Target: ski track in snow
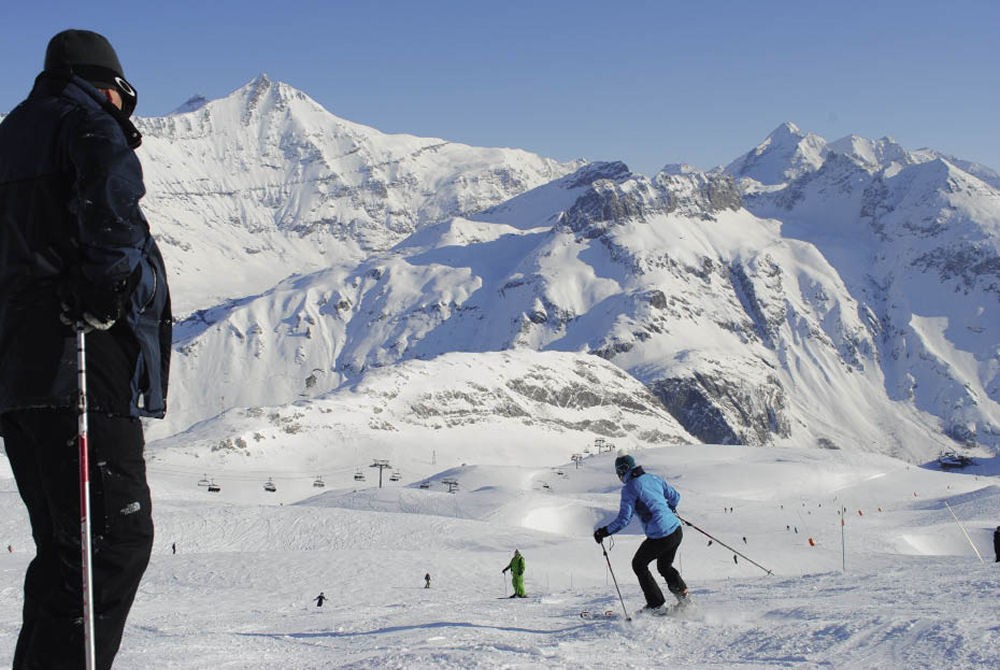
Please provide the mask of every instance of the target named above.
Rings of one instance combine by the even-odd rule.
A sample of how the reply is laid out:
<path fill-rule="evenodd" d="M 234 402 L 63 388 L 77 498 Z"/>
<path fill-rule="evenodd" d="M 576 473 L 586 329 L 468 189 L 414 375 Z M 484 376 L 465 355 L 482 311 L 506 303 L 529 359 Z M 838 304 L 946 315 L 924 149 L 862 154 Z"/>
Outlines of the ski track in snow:
<path fill-rule="evenodd" d="M 991 559 L 990 538 L 1000 506 L 996 476 L 943 473 L 914 468 L 888 458 L 790 450 L 743 450 L 746 461 L 725 458 L 733 447 L 645 449 L 639 460 L 671 477 L 682 490 L 681 513 L 725 543 L 775 571 L 769 576 L 688 527 L 678 564 L 693 591 L 698 607 L 677 616 L 653 617 L 637 612 L 643 599 L 630 569 L 637 523 L 616 537 L 608 553 L 632 620 L 579 617 L 580 610 L 621 612 L 621 604 L 589 530 L 618 507 L 609 454 L 587 458 L 578 471 L 569 466 L 544 495 L 530 489 L 533 469 L 509 465 L 469 467 L 468 478 L 486 486 L 454 494 L 415 488 L 332 490 L 298 504 L 259 505 L 164 492 L 156 501 L 157 544 L 129 621 L 116 669 L 289 668 L 695 668 L 728 669 L 892 668 L 979 669 L 1000 666 L 1000 623 L 996 608 L 1000 565 L 980 562 L 943 504 L 947 499 L 985 559 Z M 11 479 L 0 479 L 0 496 L 7 510 L 0 531 L 17 549 L 0 556 L 0 664 L 10 664 L 19 624 L 20 586 L 30 555 L 30 535 Z M 509 599 L 509 577 L 500 573 L 515 546 L 526 555 L 528 599 Z M 850 505 L 844 529 L 845 554 L 835 499 Z M 322 590 L 330 598 L 321 609 L 311 600 Z M 432 574 L 432 588 L 422 588 L 426 571 Z"/>

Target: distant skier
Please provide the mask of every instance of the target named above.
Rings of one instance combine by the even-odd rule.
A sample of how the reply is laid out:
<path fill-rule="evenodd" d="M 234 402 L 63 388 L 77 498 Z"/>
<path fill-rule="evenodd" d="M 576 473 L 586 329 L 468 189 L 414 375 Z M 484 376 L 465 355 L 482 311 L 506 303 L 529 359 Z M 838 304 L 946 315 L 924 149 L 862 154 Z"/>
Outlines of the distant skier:
<path fill-rule="evenodd" d="M 993 541 L 996 558 L 995 562 L 1000 562 L 1000 526 L 998 526 L 995 531 L 993 537 Z"/>
<path fill-rule="evenodd" d="M 648 566 L 653 560 L 657 560 L 657 570 L 666 580 L 668 588 L 678 601 L 677 606 L 684 607 L 690 603 L 687 585 L 672 564 L 682 539 L 681 523 L 675 512 L 681 495 L 660 477 L 645 472 L 641 466 L 637 466 L 632 455 L 618 456 L 615 462 L 616 473 L 623 484 L 619 515 L 610 524 L 597 528 L 594 533 L 594 540 L 601 544 L 603 539 L 625 528 L 630 522 L 634 513 L 638 513 L 646 538 L 640 545 L 632 560 L 632 566 L 645 596 L 647 610 L 660 610 L 665 603 L 665 599 L 660 588 L 651 574 Z"/>
<path fill-rule="evenodd" d="M 431 577 L 429 573 L 426 573 L 424 578 L 425 580 L 425 589 L 429 589 L 430 587 L 431 581 Z"/>
<path fill-rule="evenodd" d="M 175 555 L 177 552 L 176 543 L 172 543 L 171 547 L 172 551 L 172 555 L 173 553 Z"/>
<path fill-rule="evenodd" d="M 324 602 L 329 599 L 321 592 L 317 597 L 313 599 L 317 604 L 317 607 L 322 607 Z"/>
<path fill-rule="evenodd" d="M 516 548 L 514 554 L 508 565 L 502 569 L 502 573 L 506 573 L 510 569 L 512 576 L 512 583 L 514 591 L 510 598 L 516 597 L 521 598 L 526 597 L 524 585 L 525 559 Z"/>

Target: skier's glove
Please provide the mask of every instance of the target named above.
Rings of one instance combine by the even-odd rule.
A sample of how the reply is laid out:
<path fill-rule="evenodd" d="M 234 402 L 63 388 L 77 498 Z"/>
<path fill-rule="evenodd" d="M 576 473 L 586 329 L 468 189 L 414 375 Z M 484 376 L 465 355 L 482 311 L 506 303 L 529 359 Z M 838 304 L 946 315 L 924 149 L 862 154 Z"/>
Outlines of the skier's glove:
<path fill-rule="evenodd" d="M 78 322 L 84 322 L 85 331 L 109 329 L 123 315 L 126 303 L 139 280 L 139 268 L 128 279 L 121 280 L 109 286 L 97 286 L 78 273 L 74 273 L 59 286 L 58 295 L 60 302 L 60 321 L 67 325 L 74 325 Z"/>
<path fill-rule="evenodd" d="M 84 333 L 89 333 L 96 329 L 102 331 L 107 330 L 112 327 L 117 319 L 102 320 L 102 319 L 89 312 L 85 311 L 81 314 L 67 303 L 61 303 L 60 321 L 66 325 L 75 327 L 78 322 L 83 324 Z"/>
<path fill-rule="evenodd" d="M 596 543 L 602 543 L 603 539 L 610 535 L 606 527 L 600 527 L 595 530 L 593 536 Z"/>

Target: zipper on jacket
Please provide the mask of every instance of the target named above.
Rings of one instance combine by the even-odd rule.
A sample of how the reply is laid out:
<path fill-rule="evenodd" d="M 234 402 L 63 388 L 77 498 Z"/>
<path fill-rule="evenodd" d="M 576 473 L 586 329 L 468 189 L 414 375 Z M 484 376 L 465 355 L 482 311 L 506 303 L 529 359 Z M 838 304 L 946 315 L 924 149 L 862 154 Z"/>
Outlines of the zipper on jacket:
<path fill-rule="evenodd" d="M 158 288 L 158 276 L 156 268 L 152 263 L 148 263 L 149 266 L 152 272 L 153 282 L 153 289 L 149 298 L 138 310 L 139 314 L 143 314 L 147 308 L 151 306 L 155 299 Z"/>

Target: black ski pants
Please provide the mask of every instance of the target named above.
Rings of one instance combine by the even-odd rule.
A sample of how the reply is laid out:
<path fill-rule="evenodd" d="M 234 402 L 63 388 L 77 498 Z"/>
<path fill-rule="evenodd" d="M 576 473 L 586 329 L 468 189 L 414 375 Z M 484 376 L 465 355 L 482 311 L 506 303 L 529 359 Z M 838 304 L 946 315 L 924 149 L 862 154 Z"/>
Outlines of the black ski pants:
<path fill-rule="evenodd" d="M 647 538 L 641 543 L 632 560 L 632 567 L 637 577 L 648 607 L 654 608 L 664 605 L 665 599 L 661 590 L 649 569 L 649 564 L 655 560 L 658 572 L 664 577 L 671 593 L 679 595 L 686 591 L 687 587 L 680 574 L 672 565 L 674 558 L 682 540 L 682 530 L 679 526 L 672 534 L 662 538 L 653 539 Z"/>
<path fill-rule="evenodd" d="M 9 411 L 0 418 L 5 447 L 20 494 L 27 508 L 37 553 L 27 569 L 24 584 L 23 620 L 14 655 L 13 670 L 76 670 L 85 668 L 83 619 L 80 490 L 76 413 L 72 410 L 30 409 Z M 92 554 L 96 659 L 97 669 L 110 669 L 121 640 L 125 622 L 150 556 L 153 538 L 150 496 L 145 473 L 143 432 L 140 420 L 88 413 L 88 432 L 91 498 Z"/>

